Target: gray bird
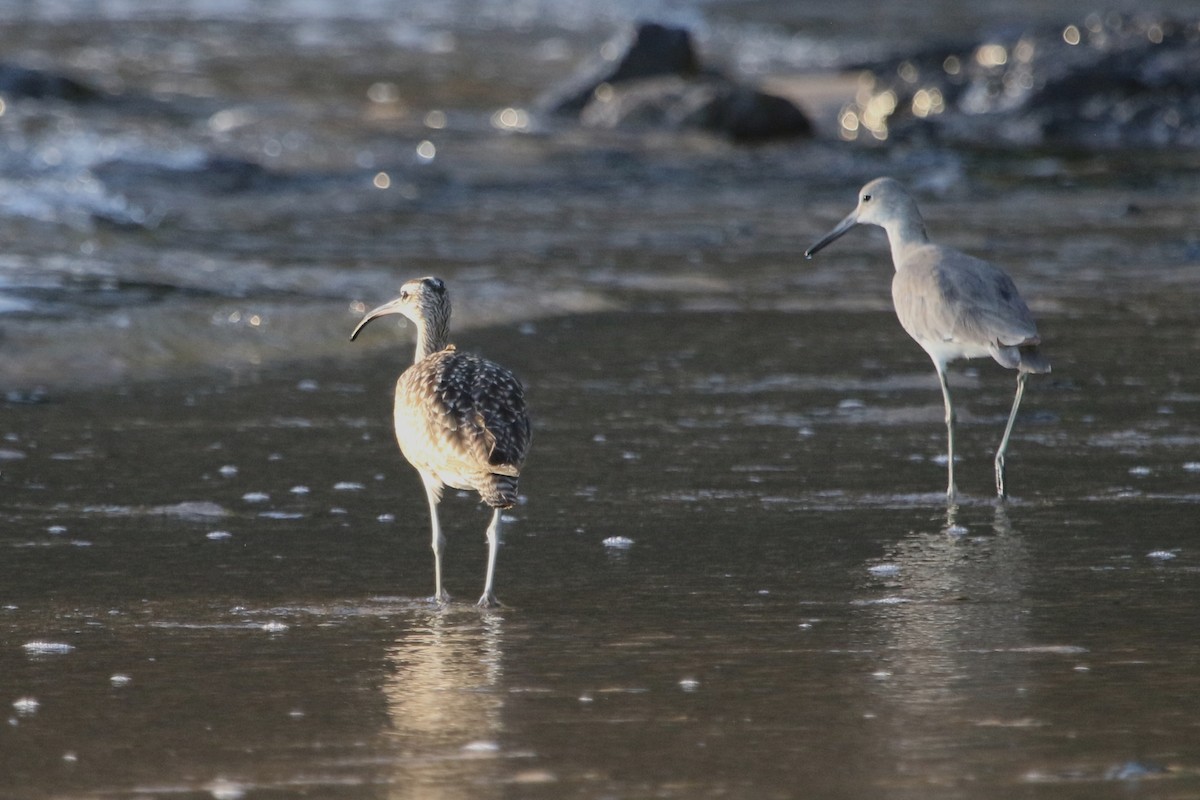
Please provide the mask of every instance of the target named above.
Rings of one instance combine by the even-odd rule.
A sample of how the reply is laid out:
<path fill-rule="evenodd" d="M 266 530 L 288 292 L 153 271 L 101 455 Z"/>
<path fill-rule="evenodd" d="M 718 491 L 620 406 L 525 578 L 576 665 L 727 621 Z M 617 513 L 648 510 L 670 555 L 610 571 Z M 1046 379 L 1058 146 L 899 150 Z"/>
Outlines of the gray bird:
<path fill-rule="evenodd" d="M 857 207 L 826 235 L 804 252 L 807 259 L 858 224 L 874 224 L 886 230 L 895 268 L 892 286 L 893 305 L 903 329 L 928 353 L 935 366 L 943 394 L 948 440 L 948 500 L 953 502 L 957 492 L 954 476 L 954 411 L 945 370 L 948 361 L 990 356 L 1000 365 L 1018 371 L 1016 390 L 1006 428 L 994 459 L 997 496 L 1006 498 L 1005 454 L 1029 373 L 1050 373 L 1051 365 L 1039 350 L 1040 340 L 1033 317 L 1009 276 L 991 263 L 930 242 L 916 202 L 904 187 L 893 178 L 881 177 L 866 184 L 861 190 Z"/>
<path fill-rule="evenodd" d="M 352 342 L 367 323 L 384 315 L 402 314 L 416 325 L 417 341 L 414 362 L 398 379 L 395 392 L 394 419 L 396 437 L 403 455 L 419 472 L 426 491 L 431 518 L 435 573 L 435 602 L 446 603 L 450 598 L 442 587 L 441 564 L 444 541 L 437 510 L 444 487 L 475 491 L 494 511 L 487 533 L 488 559 L 484 591 L 477 605 L 485 608 L 498 605 L 493 586 L 502 511 L 515 505 L 518 495 L 518 479 L 531 442 L 531 429 L 522 385 L 512 372 L 490 361 L 457 351 L 447 340 L 451 307 L 447 290 L 441 278 L 427 277 L 406 282 L 397 298 L 368 312 L 350 335 Z"/>

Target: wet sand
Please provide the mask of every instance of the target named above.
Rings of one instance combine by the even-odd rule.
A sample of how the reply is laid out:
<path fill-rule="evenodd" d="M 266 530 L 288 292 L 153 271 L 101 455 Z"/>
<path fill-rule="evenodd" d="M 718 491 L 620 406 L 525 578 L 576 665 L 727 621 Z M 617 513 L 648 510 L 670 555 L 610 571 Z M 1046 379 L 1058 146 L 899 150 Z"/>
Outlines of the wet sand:
<path fill-rule="evenodd" d="M 234 382 L 155 383 L 6 408 L 4 648 L 0 656 L 9 702 L 21 700 L 4 731 L 4 791 L 28 797 L 318 794 L 325 796 L 793 796 L 799 783 L 824 796 L 959 797 L 1092 796 L 1189 791 L 1197 786 L 1195 699 L 1196 556 L 1189 550 L 1199 483 L 1196 376 L 1148 362 L 1115 372 L 1106 357 L 1124 336 L 1120 325 L 1074 363 L 1060 356 L 1053 376 L 1032 383 L 1010 452 L 1012 503 L 992 502 L 990 453 L 1001 430 L 1011 387 L 1008 373 L 986 365 L 953 375 L 962 403 L 961 508 L 949 516 L 942 500 L 940 395 L 922 354 L 899 336 L 890 313 L 800 312 L 581 315 L 463 335 L 460 341 L 516 368 L 528 384 L 537 422 L 534 453 L 500 556 L 497 591 L 506 608 L 483 613 L 470 606 L 483 580 L 485 509 L 452 493 L 443 505 L 449 541 L 445 580 L 458 603 L 434 609 L 426 511 L 418 480 L 391 442 L 387 394 L 408 345 L 365 359 L 267 370 Z M 1057 341 L 1072 342 L 1098 326 L 1089 317 L 1047 325 Z M 1187 338 L 1180 323 L 1156 330 L 1165 340 Z M 69 646 L 70 652 L 29 652 L 35 642 Z"/>
<path fill-rule="evenodd" d="M 1195 319 L 1200 272 L 1198 156 L 1182 150 L 1076 152 L 847 144 L 832 137 L 748 148 L 690 133 L 588 131 L 538 120 L 523 131 L 504 127 L 496 112 L 523 109 L 638 9 L 613 4 L 504 7 L 360 6 L 344 16 L 307 6 L 151 9 L 64 3 L 54 13 L 15 9 L 0 38 L 12 53 L 124 93 L 113 105 L 11 101 L 0 121 L 0 329 L 0 704 L 0 796 L 17 798 L 734 797 L 1042 798 L 1177 797 L 1200 793 L 1196 510 L 1200 501 L 1200 386 Z M 456 342 L 514 368 L 526 383 L 535 422 L 534 447 L 497 567 L 498 612 L 474 609 L 484 575 L 486 510 L 452 491 L 442 505 L 451 606 L 435 609 L 424 492 L 392 440 L 389 393 L 412 352 L 411 329 L 388 325 L 364 342 L 346 340 L 361 311 L 421 274 L 440 274 L 454 292 Z M 902 333 L 889 306 L 891 266 L 879 231 L 856 230 L 812 263 L 799 254 L 851 208 L 858 185 L 883 173 L 911 184 L 936 240 L 1002 264 L 1032 305 L 1055 372 L 1031 379 L 1008 455 L 1012 502 L 995 504 L 991 460 L 1009 409 L 1014 376 L 987 361 L 955 365 L 962 505 L 946 509 L 942 400 L 928 358 Z M 829 116 L 851 81 L 836 66 L 901 47 L 894 18 L 845 3 L 811 18 L 795 4 L 706 4 L 704 52 Z M 953 3 L 923 9 L 931 36 L 1075 10 Z"/>

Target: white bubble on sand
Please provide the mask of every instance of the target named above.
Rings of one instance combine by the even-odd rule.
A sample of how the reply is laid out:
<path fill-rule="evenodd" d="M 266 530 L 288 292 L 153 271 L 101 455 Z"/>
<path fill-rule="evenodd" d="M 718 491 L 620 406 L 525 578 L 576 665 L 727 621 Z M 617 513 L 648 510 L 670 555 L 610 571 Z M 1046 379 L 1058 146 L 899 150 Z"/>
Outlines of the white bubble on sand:
<path fill-rule="evenodd" d="M 243 495 L 242 499 L 246 502 L 254 503 L 267 502 L 270 498 L 268 494 L 263 492 L 250 492 Z"/>
<path fill-rule="evenodd" d="M 310 491 L 309 487 L 301 485 L 293 486 L 289 491 L 293 494 L 298 495 L 304 495 L 309 493 Z"/>
<path fill-rule="evenodd" d="M 235 465 L 225 465 L 220 467 L 218 471 L 222 476 L 229 477 L 237 475 L 239 470 Z"/>
<path fill-rule="evenodd" d="M 861 599 L 851 601 L 851 605 L 860 606 L 873 606 L 878 605 L 882 606 L 907 604 L 905 603 L 911 602 L 906 598 L 895 596 L 890 596 L 874 599 Z"/>
<path fill-rule="evenodd" d="M 131 676 L 121 673 L 111 675 L 110 680 L 110 684 L 114 687 L 121 687 L 128 686 L 132 681 Z"/>
<path fill-rule="evenodd" d="M 365 489 L 364 484 L 356 482 L 344 481 L 335 484 L 333 488 L 337 491 L 359 491 Z"/>
<path fill-rule="evenodd" d="M 869 567 L 868 572 L 877 577 L 888 577 L 897 575 L 900 571 L 900 565 L 892 563 L 884 563 Z"/>
<path fill-rule="evenodd" d="M 187 519 L 201 519 L 226 516 L 228 512 L 217 503 L 209 501 L 185 501 L 164 506 L 156 506 L 149 509 L 150 513 L 159 514 Z"/>
<path fill-rule="evenodd" d="M 280 633 L 288 630 L 289 626 L 284 623 L 276 621 L 271 621 L 263 624 L 261 627 L 262 630 L 269 633 Z"/>
<path fill-rule="evenodd" d="M 29 696 L 25 696 L 13 701 L 12 705 L 17 714 L 23 716 L 29 716 L 35 714 L 38 710 L 40 703 L 36 698 Z"/>
<path fill-rule="evenodd" d="M 207 785 L 206 789 L 215 800 L 240 800 L 246 795 L 247 787 L 237 782 L 224 779 L 218 779 Z"/>
<path fill-rule="evenodd" d="M 221 540 L 226 540 L 232 538 L 232 533 L 227 531 L 219 530 L 209 532 L 205 535 L 207 539 L 216 541 Z"/>
<path fill-rule="evenodd" d="M 1176 550 L 1163 550 L 1159 549 L 1147 553 L 1147 558 L 1163 561 L 1176 558 L 1178 554 Z"/>
<path fill-rule="evenodd" d="M 33 654 L 63 654 L 71 652 L 75 649 L 73 645 L 55 642 L 38 640 L 28 642 L 23 645 L 23 649 L 28 653 Z"/>
<path fill-rule="evenodd" d="M 679 687 L 685 692 L 690 693 L 696 692 L 700 688 L 700 683 L 697 679 L 690 677 L 685 677 L 678 682 Z"/>
<path fill-rule="evenodd" d="M 603 539 L 602 544 L 606 547 L 616 549 L 628 549 L 634 544 L 634 540 L 623 536 L 613 536 Z"/>

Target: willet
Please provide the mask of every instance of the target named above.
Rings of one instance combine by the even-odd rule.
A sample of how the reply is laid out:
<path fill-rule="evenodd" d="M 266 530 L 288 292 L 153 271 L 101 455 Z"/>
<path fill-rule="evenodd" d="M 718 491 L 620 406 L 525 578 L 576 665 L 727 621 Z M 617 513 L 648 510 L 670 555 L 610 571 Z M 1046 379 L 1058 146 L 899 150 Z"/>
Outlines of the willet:
<path fill-rule="evenodd" d="M 1024 390 L 1027 373 L 1048 373 L 1052 367 L 1039 350 L 1040 340 L 1032 314 L 1008 275 L 990 263 L 930 242 L 915 200 L 898 181 L 883 176 L 866 184 L 860 192 L 857 207 L 834 228 L 805 252 L 807 259 L 858 224 L 879 225 L 887 233 L 895 269 L 892 285 L 893 305 L 903 329 L 928 353 L 934 364 L 943 394 L 948 442 L 948 499 L 953 502 L 957 492 L 954 475 L 954 411 L 945 369 L 950 360 L 990 356 L 1000 365 L 1018 371 L 1015 395 L 1005 431 L 994 458 L 997 496 L 1006 498 L 1005 455 Z"/>
<path fill-rule="evenodd" d="M 400 313 L 415 323 L 417 340 L 414 363 L 402 373 L 396 384 L 394 412 L 395 434 L 404 457 L 419 471 L 427 496 L 431 520 L 435 573 L 435 602 L 444 603 L 450 598 L 442 586 L 441 563 L 445 540 L 439 524 L 438 507 L 444 487 L 476 491 L 494 512 L 487 530 L 488 558 L 484 591 L 477 605 L 484 607 L 497 606 L 493 583 L 503 509 L 511 508 L 517 500 L 519 475 L 531 442 L 531 430 L 522 385 L 512 372 L 488 360 L 460 352 L 447 340 L 451 308 L 448 293 L 442 279 L 427 277 L 404 283 L 399 297 L 368 312 L 353 330 L 351 341 L 373 318 Z"/>

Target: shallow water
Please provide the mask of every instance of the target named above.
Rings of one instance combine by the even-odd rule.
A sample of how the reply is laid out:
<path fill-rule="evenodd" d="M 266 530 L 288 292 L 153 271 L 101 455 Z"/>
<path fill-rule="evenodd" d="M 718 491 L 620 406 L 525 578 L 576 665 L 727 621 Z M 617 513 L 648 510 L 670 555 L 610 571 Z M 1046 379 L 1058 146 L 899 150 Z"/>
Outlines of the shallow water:
<path fill-rule="evenodd" d="M 442 506 L 450 535 L 446 581 L 457 602 L 440 612 L 423 600 L 433 589 L 420 483 L 390 442 L 386 406 L 395 353 L 352 363 L 313 363 L 233 383 L 157 384 L 7 409 L 5 565 L 2 671 L 7 699 L 35 698 L 36 711 L 13 709 L 3 731 L 4 785 L 18 796 L 367 796 L 792 797 L 800 786 L 822 796 L 958 797 L 1175 795 L 1197 789 L 1197 563 L 1191 547 L 1200 481 L 1195 375 L 1162 376 L 1159 365 L 1139 364 L 1117 374 L 1100 358 L 1032 383 L 1009 457 L 1014 500 L 1002 507 L 991 502 L 990 456 L 1009 402 L 1009 375 L 996 367 L 955 376 L 963 405 L 961 507 L 949 515 L 942 499 L 940 396 L 934 378 L 886 312 L 606 314 L 546 321 L 525 332 L 506 327 L 460 338 L 522 372 L 537 415 L 534 455 L 501 552 L 497 590 L 506 608 L 483 613 L 470 606 L 482 583 L 486 515 L 476 502 L 451 495 Z M 1064 340 L 1096 327 L 1088 317 L 1057 329 Z M 71 646 L 70 652 L 27 653 L 33 641 Z M 1100 381 L 1124 388 L 1124 403 L 1114 404 Z M 865 354 L 847 367 L 842 352 Z"/>
<path fill-rule="evenodd" d="M 275 797 L 1182 797 L 1200 792 L 1199 559 L 1193 545 L 1200 494 L 1200 386 L 1195 319 L 1200 262 L 1198 155 L 1185 152 L 1068 154 L 859 147 L 830 140 L 744 149 L 701 137 L 587 133 L 537 122 L 526 133 L 495 126 L 493 113 L 531 100 L 634 14 L 620 4 L 416 5 L 398 18 L 388 3 L 332 12 L 317 4 L 104 6 L 64 2 L 36 10 L 7 5 L 6 52 L 128 92 L 118 108 L 9 103 L 0 120 L 0 235 L 0 520 L 0 706 L 0 797 Z M 390 433 L 390 386 L 411 355 L 410 328 L 388 324 L 347 342 L 364 305 L 387 300 L 405 277 L 442 274 L 454 292 L 457 343 L 509 365 L 525 380 L 535 419 L 533 451 L 499 559 L 496 612 L 474 609 L 484 573 L 486 511 L 455 492 L 442 504 L 451 607 L 434 609 L 425 496 Z M 879 231 L 856 230 L 809 263 L 798 254 L 849 210 L 858 184 L 887 171 L 915 185 L 933 237 L 1006 265 L 1033 306 L 1055 372 L 1031 379 L 1009 454 L 1010 503 L 993 503 L 991 458 L 1011 403 L 1012 375 L 988 361 L 955 366 L 962 504 L 947 511 L 941 398 L 931 366 L 889 311 L 887 249 Z M 715 4 L 663 8 L 699 30 L 704 47 L 755 75 L 841 86 L 810 70 L 905 46 L 884 16 L 859 29 L 853 2 L 806 18 L 793 3 Z M 1010 20 L 1053 21 L 1082 9 L 960 4 L 930 17 L 929 37 L 970 33 Z M 191 169 L 208 157 L 244 158 L 267 168 L 238 180 Z M 367 90 L 389 82 L 403 102 L 373 102 Z"/>

